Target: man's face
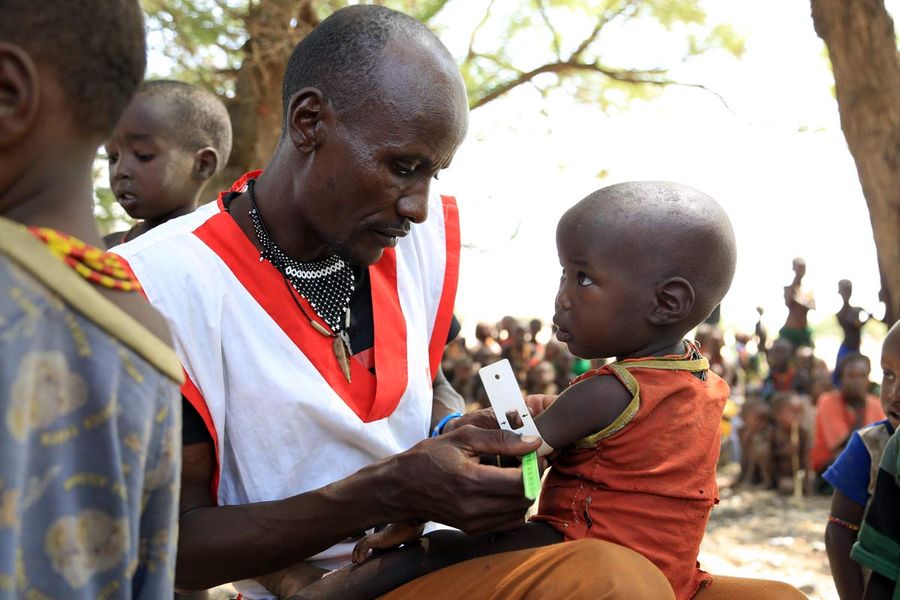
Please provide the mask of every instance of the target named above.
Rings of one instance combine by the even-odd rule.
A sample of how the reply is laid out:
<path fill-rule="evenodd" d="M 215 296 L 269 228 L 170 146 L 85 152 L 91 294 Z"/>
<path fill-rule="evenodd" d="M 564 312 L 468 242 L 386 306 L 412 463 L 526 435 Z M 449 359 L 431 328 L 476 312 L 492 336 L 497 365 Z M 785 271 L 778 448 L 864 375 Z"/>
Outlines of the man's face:
<path fill-rule="evenodd" d="M 152 99 L 139 94 L 129 105 L 105 146 L 108 157 L 110 186 L 118 202 L 131 217 L 137 219 L 157 219 L 192 204 L 198 184 L 192 175 L 194 156 L 168 134 L 172 123 L 167 123 L 164 111 Z"/>
<path fill-rule="evenodd" d="M 412 224 L 423 222 L 427 217 L 430 185 L 440 170 L 448 166 L 464 137 L 467 125 L 467 105 L 461 84 L 452 79 L 429 86 L 410 87 L 410 74 L 404 71 L 403 61 L 425 61 L 421 68 L 435 68 L 420 56 L 407 56 L 383 67 L 384 75 L 380 98 L 354 110 L 353 114 L 340 116 L 330 126 L 314 156 L 314 170 L 303 211 L 304 221 L 333 252 L 358 265 L 371 265 L 381 258 L 384 249 L 396 246 L 399 238 L 408 234 Z"/>
<path fill-rule="evenodd" d="M 576 356 L 589 359 L 626 356 L 640 346 L 640 331 L 644 328 L 650 307 L 648 303 L 653 297 L 652 290 L 641 285 L 640 274 L 628 271 L 595 232 L 587 232 L 574 220 L 563 219 L 557 231 L 557 248 L 562 269 L 553 322 L 558 327 L 557 338 L 568 346 L 569 351 Z"/>

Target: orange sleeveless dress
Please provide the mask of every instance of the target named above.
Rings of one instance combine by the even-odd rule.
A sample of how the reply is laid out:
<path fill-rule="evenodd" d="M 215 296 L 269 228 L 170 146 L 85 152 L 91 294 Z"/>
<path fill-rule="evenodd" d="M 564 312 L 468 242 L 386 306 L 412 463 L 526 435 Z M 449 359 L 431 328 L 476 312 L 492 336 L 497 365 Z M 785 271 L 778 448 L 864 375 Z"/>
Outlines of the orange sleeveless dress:
<path fill-rule="evenodd" d="M 711 509 L 719 501 L 715 477 L 720 448 L 720 422 L 729 388 L 721 378 L 708 370 L 708 361 L 689 343 L 686 355 L 622 360 L 588 372 L 574 381 L 573 385 L 591 376 L 616 376 L 632 394 L 632 401 L 611 426 L 562 451 L 553 464 L 544 485 L 535 521 L 544 521 L 560 531 L 567 541 L 589 537 L 610 541 L 633 549 L 651 560 L 666 576 L 679 600 L 688 600 L 713 577 L 700 570 L 697 557 Z"/>

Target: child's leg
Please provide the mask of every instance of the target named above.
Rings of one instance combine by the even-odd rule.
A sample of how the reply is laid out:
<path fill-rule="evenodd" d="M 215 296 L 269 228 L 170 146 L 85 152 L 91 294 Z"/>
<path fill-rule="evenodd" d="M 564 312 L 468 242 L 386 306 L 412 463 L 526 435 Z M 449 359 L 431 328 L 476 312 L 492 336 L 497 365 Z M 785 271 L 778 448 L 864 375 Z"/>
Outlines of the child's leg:
<path fill-rule="evenodd" d="M 470 536 L 458 531 L 437 531 L 399 549 L 377 554 L 362 564 L 345 567 L 329 574 L 293 596 L 288 600 L 310 600 L 329 598 L 355 599 L 377 597 L 419 577 L 453 564 L 482 556 L 562 542 L 562 535 L 548 525 L 541 523 L 528 523 L 510 532 Z"/>

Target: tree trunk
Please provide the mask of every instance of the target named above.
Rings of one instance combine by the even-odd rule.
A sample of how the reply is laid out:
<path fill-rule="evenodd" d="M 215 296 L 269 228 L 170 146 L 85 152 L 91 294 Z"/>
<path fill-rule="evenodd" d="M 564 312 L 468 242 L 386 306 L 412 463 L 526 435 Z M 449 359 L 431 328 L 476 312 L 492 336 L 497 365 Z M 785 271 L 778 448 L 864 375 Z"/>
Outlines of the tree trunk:
<path fill-rule="evenodd" d="M 886 321 L 893 323 L 900 314 L 900 70 L 893 22 L 882 0 L 811 0 L 812 15 L 816 31 L 826 44 L 832 63 L 842 128 L 856 165 L 871 219 L 882 281 L 882 297 L 887 307 Z"/>
<path fill-rule="evenodd" d="M 248 39 L 243 48 L 243 59 L 235 80 L 235 97 L 226 102 L 233 128 L 233 149 L 227 167 L 209 184 L 207 198 L 226 188 L 247 170 L 263 168 L 273 152 L 282 127 L 282 82 L 284 71 L 291 53 L 296 44 L 319 23 L 313 7 L 314 0 L 267 0 L 263 2 L 250 2 L 245 22 Z"/>

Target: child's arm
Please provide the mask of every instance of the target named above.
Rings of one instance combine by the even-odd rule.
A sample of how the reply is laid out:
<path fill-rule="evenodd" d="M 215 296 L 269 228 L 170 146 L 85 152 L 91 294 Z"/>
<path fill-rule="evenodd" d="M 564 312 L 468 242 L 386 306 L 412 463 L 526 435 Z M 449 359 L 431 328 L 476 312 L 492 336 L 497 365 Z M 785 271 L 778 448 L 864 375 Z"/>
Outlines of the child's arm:
<path fill-rule="evenodd" d="M 632 399 L 630 392 L 613 376 L 602 375 L 592 377 L 567 388 L 548 408 L 534 419 L 536 425 L 543 439 L 553 448 L 561 449 L 609 426 L 621 415 Z"/>
<path fill-rule="evenodd" d="M 826 527 L 825 538 L 827 552 L 835 585 L 841 599 L 857 599 L 862 597 L 863 591 L 863 577 L 860 565 L 850 557 L 851 549 L 857 537 L 857 531 L 830 520 Z M 865 508 L 836 489 L 833 495 L 830 515 L 834 518 L 857 527 L 861 522 Z"/>

